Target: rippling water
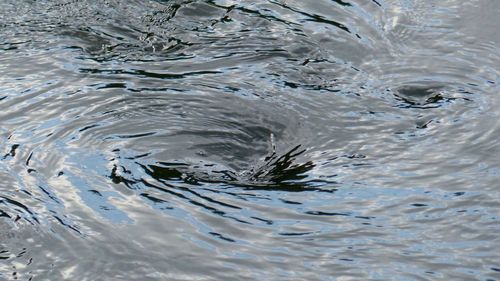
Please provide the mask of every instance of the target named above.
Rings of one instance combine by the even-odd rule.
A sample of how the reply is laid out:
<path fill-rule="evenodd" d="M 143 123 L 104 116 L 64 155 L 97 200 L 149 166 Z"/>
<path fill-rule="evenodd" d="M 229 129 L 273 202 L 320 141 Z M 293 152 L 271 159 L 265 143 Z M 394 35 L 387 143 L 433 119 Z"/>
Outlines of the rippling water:
<path fill-rule="evenodd" d="M 184 0 L 84 0 L 3 0 L 0 4 L 0 279 L 5 280 L 500 280 L 500 192 L 500 93 L 500 1 L 328 0 Z"/>

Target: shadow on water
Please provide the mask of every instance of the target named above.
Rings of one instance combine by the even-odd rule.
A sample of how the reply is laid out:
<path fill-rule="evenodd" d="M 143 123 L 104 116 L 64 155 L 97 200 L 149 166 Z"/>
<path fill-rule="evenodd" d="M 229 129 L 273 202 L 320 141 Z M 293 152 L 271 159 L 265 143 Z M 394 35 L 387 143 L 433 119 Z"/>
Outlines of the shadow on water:
<path fill-rule="evenodd" d="M 397 88 L 393 94 L 396 99 L 401 103 L 397 106 L 401 108 L 427 109 L 438 108 L 442 106 L 455 100 L 460 99 L 464 101 L 470 101 L 470 99 L 465 96 L 464 93 L 455 97 L 453 95 L 445 86 L 433 85 L 426 86 L 422 85 L 408 85 Z"/>
<path fill-rule="evenodd" d="M 152 179 L 169 187 L 176 188 L 176 182 L 181 182 L 185 184 L 191 185 L 195 188 L 206 184 L 220 184 L 223 186 L 237 187 L 249 190 L 286 191 L 291 192 L 311 191 L 331 192 L 336 190 L 332 187 L 325 189 L 317 187 L 329 184 L 333 184 L 334 182 L 321 181 L 316 179 L 312 180 L 308 180 L 308 173 L 316 166 L 311 160 L 304 163 L 296 163 L 296 157 L 302 154 L 307 150 L 298 145 L 284 154 L 280 155 L 274 151 L 263 160 L 263 163 L 245 171 L 235 171 L 216 164 L 193 164 L 174 162 L 165 162 L 159 161 L 153 164 L 143 164 L 137 161 L 134 162 Z M 116 183 L 124 183 L 130 188 L 134 188 L 134 184 L 143 183 L 148 180 L 143 178 L 139 179 L 135 178 L 130 171 L 123 167 L 120 168 L 115 165 L 111 171 L 110 178 Z M 118 169 L 121 169 L 120 174 Z"/>

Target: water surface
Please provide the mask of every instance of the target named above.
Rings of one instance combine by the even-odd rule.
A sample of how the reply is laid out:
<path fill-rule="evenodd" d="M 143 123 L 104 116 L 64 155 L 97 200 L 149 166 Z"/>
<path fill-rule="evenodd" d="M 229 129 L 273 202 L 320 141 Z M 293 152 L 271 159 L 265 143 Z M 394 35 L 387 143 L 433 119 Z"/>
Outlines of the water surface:
<path fill-rule="evenodd" d="M 6 280 L 500 280 L 499 196 L 500 162 L 500 73 L 500 2 L 493 0 L 460 1 L 374 0 L 300 0 L 235 1 L 227 0 L 122 0 L 68 1 L 3 0 L 0 4 L 0 278 Z"/>

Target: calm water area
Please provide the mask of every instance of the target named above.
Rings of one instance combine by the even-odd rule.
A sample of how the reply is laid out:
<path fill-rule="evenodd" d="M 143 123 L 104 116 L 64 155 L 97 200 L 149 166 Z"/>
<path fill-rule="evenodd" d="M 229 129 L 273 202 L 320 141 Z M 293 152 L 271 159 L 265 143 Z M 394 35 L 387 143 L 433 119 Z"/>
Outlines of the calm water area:
<path fill-rule="evenodd" d="M 339 280 L 500 280 L 500 0 L 110 0 L 0 0 L 0 280 Z"/>

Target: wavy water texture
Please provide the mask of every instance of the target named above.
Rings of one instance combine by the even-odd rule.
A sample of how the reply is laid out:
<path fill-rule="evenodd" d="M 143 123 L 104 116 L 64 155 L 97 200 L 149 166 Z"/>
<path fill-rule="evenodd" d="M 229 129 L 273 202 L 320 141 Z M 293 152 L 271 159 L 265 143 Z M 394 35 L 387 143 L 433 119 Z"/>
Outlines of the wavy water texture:
<path fill-rule="evenodd" d="M 0 3 L 0 238 L 0 280 L 496 280 L 500 280 L 499 247 L 499 180 L 500 98 L 499 2 L 486 0 L 462 1 L 373 0 L 369 1 L 223 0 L 138 0 L 54 1 L 5 0 Z"/>

